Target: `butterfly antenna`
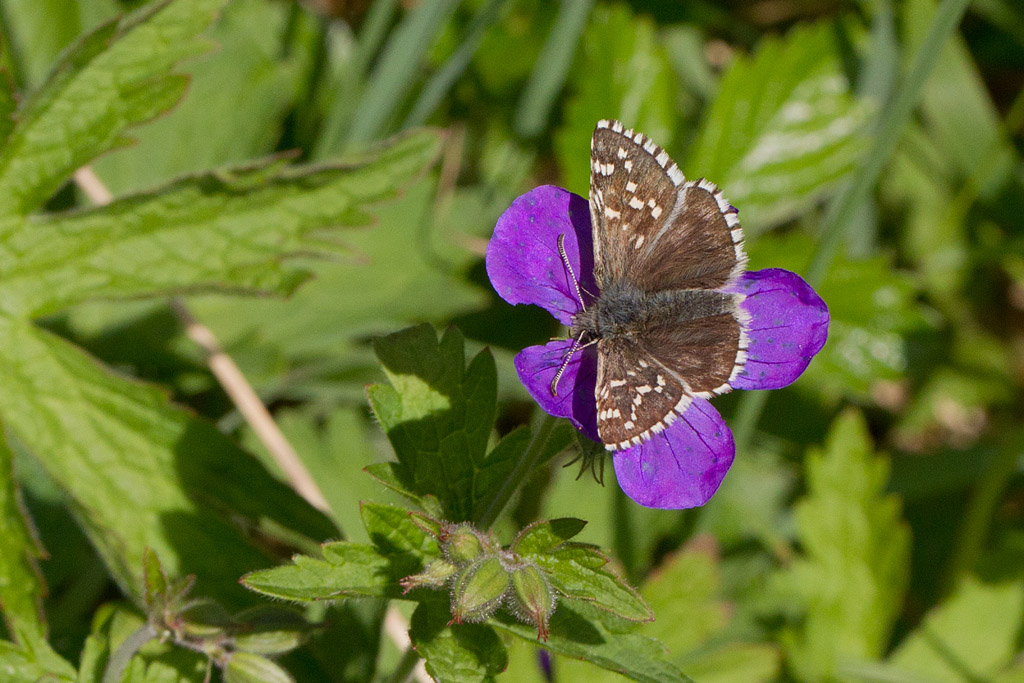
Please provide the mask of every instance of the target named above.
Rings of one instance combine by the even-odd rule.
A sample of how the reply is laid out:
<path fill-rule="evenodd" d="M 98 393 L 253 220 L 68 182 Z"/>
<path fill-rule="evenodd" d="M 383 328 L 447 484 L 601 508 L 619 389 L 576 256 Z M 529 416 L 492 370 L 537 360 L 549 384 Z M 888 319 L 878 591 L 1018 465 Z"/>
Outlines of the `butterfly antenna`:
<path fill-rule="evenodd" d="M 559 254 L 574 286 L 581 307 L 584 311 L 586 308 L 583 298 L 581 288 L 564 248 L 564 242 L 565 236 L 563 232 L 558 235 L 557 245 Z"/>

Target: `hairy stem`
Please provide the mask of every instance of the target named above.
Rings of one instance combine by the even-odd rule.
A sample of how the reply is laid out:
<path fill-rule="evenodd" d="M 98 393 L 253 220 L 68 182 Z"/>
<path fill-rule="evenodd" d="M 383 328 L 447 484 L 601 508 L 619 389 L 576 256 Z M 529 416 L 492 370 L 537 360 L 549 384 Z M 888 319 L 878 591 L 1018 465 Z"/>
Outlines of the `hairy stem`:
<path fill-rule="evenodd" d="M 150 623 L 146 623 L 134 632 L 118 647 L 109 660 L 101 683 L 118 683 L 126 667 L 133 656 L 147 643 L 157 637 L 157 633 Z"/>
<path fill-rule="evenodd" d="M 549 415 L 545 415 L 522 456 L 516 463 L 509 475 L 492 498 L 487 506 L 474 522 L 475 526 L 482 529 L 487 529 L 493 524 L 509 502 L 521 483 L 535 467 L 540 458 L 557 423 L 555 418 Z"/>

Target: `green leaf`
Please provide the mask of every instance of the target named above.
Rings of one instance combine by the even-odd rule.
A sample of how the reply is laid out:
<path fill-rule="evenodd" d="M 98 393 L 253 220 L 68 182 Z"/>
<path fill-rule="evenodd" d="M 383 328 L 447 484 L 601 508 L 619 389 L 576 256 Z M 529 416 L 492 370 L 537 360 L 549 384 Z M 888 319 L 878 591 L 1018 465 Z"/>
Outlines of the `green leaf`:
<path fill-rule="evenodd" d="M 14 86 L 9 75 L 6 71 L 0 70 L 0 148 L 4 145 L 13 129 L 15 122 L 14 116 L 17 105 L 17 101 L 14 91 Z"/>
<path fill-rule="evenodd" d="M 561 601 L 550 621 L 550 638 L 541 646 L 554 653 L 584 660 L 602 668 L 620 673 L 633 680 L 648 683 L 691 683 L 690 679 L 664 657 L 664 646 L 657 641 L 631 632 L 637 625 L 616 618 L 611 615 L 579 603 L 570 605 Z M 536 643 L 536 627 L 515 623 L 509 617 L 489 622 L 495 627 L 530 642 Z"/>
<path fill-rule="evenodd" d="M 335 373 L 324 377 L 323 365 L 355 383 L 348 398 L 361 397 L 365 385 L 380 373 L 373 355 L 365 350 L 364 338 L 400 329 L 412 321 L 443 320 L 479 307 L 484 303 L 484 290 L 467 282 L 462 272 L 471 262 L 466 251 L 451 244 L 424 249 L 425 234 L 440 230 L 423 222 L 431 214 L 436 194 L 436 182 L 430 178 L 409 185 L 398 199 L 374 208 L 378 221 L 373 229 L 345 231 L 339 238 L 348 254 L 337 262 L 315 262 L 307 265 L 315 277 L 286 301 L 268 298 L 193 297 L 188 305 L 215 333 L 229 351 L 237 350 L 240 364 L 252 351 L 257 340 L 277 364 L 283 358 L 291 362 L 290 375 L 313 377 L 312 386 L 294 386 L 303 401 L 326 381 L 336 381 Z M 241 366 L 259 387 L 264 368 Z M 283 380 L 277 375 L 261 380 L 276 390 Z M 452 267 L 439 265 L 439 258 Z"/>
<path fill-rule="evenodd" d="M 128 663 L 119 680 L 128 683 L 192 683 L 203 680 L 209 659 L 200 653 L 153 638 L 140 630 L 146 623 L 144 617 L 128 606 L 116 603 L 107 603 L 99 608 L 93 618 L 92 626 L 83 651 L 77 683 L 101 683 L 110 659 L 117 650 L 124 645 L 133 651 L 138 647 L 126 642 L 143 636 L 147 638 Z"/>
<path fill-rule="evenodd" d="M 778 680 L 780 669 L 780 654 L 775 646 L 765 643 L 746 643 L 732 642 L 710 651 L 700 651 L 684 659 L 680 664 L 694 679 L 704 683 L 768 683 Z"/>
<path fill-rule="evenodd" d="M 245 652 L 235 652 L 231 656 L 224 670 L 224 683 L 293 683 L 295 679 L 276 663 L 262 656 Z"/>
<path fill-rule="evenodd" d="M 490 625 L 478 624 L 459 624 L 447 626 L 452 616 L 445 601 L 431 601 L 419 604 L 412 617 L 409 635 L 417 651 L 426 661 L 427 672 L 439 683 L 468 683 L 472 681 L 491 681 L 506 668 L 508 660 L 506 651 L 499 637 Z"/>
<path fill-rule="evenodd" d="M 43 0 L 21 1 L 5 2 L 4 52 L 6 65 L 19 87 L 30 89 L 38 88 L 46 79 L 62 51 L 81 34 L 94 28 L 99 24 L 116 18 L 120 12 L 116 0 L 88 0 L 84 2 L 69 3 L 64 0 Z"/>
<path fill-rule="evenodd" d="M 272 151 L 280 136 L 283 119 L 296 99 L 303 74 L 302 51 L 295 45 L 284 47 L 289 11 L 288 6 L 257 0 L 233 0 L 224 7 L 208 36 L 217 46 L 216 50 L 184 65 L 183 71 L 189 78 L 188 92 L 177 107 L 134 132 L 137 144 L 115 151 L 96 160 L 92 167 L 114 195 L 161 185 L 166 179 L 263 156 Z"/>
<path fill-rule="evenodd" d="M 292 610 L 275 606 L 260 606 L 235 614 L 234 621 L 239 625 L 235 630 L 233 640 L 236 650 L 267 655 L 279 655 L 291 651 L 300 645 L 308 632 L 314 628 L 302 615 Z"/>
<path fill-rule="evenodd" d="M 395 472 L 411 477 L 402 485 L 418 494 L 430 493 L 437 496 L 449 521 L 464 521 L 470 519 L 476 492 L 475 477 L 482 464 L 496 409 L 496 372 L 492 356 L 484 350 L 465 368 L 462 335 L 454 328 L 449 329 L 438 343 L 432 327 L 423 325 L 375 340 L 375 349 L 391 385 L 375 385 L 367 389 L 371 405 L 394 448 L 402 469 Z"/>
<path fill-rule="evenodd" d="M 308 169 L 285 169 L 279 163 L 210 173 L 177 181 L 155 192 L 126 197 L 106 206 L 81 212 L 30 219 L 8 235 L 8 249 L 0 259 L 0 266 L 7 274 L 0 286 L 0 309 L 22 315 L 39 315 L 94 298 L 149 296 L 198 289 L 240 289 L 286 293 L 308 276 L 307 272 L 281 263 L 282 255 L 303 251 L 322 251 L 327 247 L 309 233 L 338 225 L 363 225 L 370 219 L 364 212 L 367 204 L 392 197 L 397 190 L 433 162 L 439 147 L 439 137 L 431 131 L 408 135 L 353 162 Z"/>
<path fill-rule="evenodd" d="M 753 58 L 737 57 L 722 80 L 717 97 L 704 118 L 695 147 L 683 166 L 690 177 L 706 177 L 720 186 L 733 205 L 739 207 L 742 223 L 747 230 L 756 233 L 800 214 L 854 169 L 864 148 L 863 128 L 869 109 L 855 101 L 842 74 L 836 52 L 831 24 L 824 23 L 798 27 L 781 39 L 762 39 Z"/>
<path fill-rule="evenodd" d="M 34 209 L 51 196 L 73 171 L 107 150 L 129 143 L 124 130 L 159 115 L 174 105 L 183 94 L 188 80 L 170 72 L 179 61 L 206 51 L 209 44 L 196 38 L 211 22 L 224 0 L 180 0 L 151 3 L 117 22 L 103 25 L 67 51 L 44 85 L 19 108 L 17 124 L 0 156 L 0 205 L 5 216 L 23 214 Z"/>
<path fill-rule="evenodd" d="M 560 518 L 552 520 L 539 521 L 532 524 L 520 531 L 511 547 L 512 551 L 520 555 L 540 554 L 547 553 L 579 534 L 586 525 L 586 521 L 574 518 Z"/>
<path fill-rule="evenodd" d="M 911 275 L 894 269 L 886 256 L 852 260 L 838 256 L 817 290 L 828 305 L 831 318 L 828 343 L 808 368 L 806 381 L 818 383 L 833 392 L 865 398 L 878 380 L 897 380 L 905 376 L 909 363 L 909 353 L 906 337 L 912 332 L 927 329 L 929 325 L 917 300 L 918 290 Z M 799 270 L 809 259 L 816 243 L 808 237 L 795 232 L 787 235 L 765 235 L 750 243 L 752 267 L 779 267 Z"/>
<path fill-rule="evenodd" d="M 42 602 L 46 589 L 38 564 L 38 559 L 43 555 L 39 541 L 35 538 L 13 477 L 13 459 L 11 449 L 0 434 L 0 608 L 9 635 L 21 645 L 45 640 L 47 631 L 42 606 Z"/>
<path fill-rule="evenodd" d="M 973 681 L 988 680 L 1013 661 L 1017 653 L 1017 640 L 1021 630 L 1021 613 L 1024 608 L 1024 585 L 1019 581 L 996 584 L 986 584 L 968 575 L 948 599 L 927 614 L 918 628 L 905 639 L 888 660 L 898 670 L 917 675 L 926 681 L 968 683 Z"/>
<path fill-rule="evenodd" d="M 363 503 L 360 508 L 364 526 L 373 543 L 381 552 L 390 554 L 401 553 L 408 553 L 420 558 L 439 555 L 440 551 L 436 540 L 415 523 L 409 512 L 401 507 L 371 503 Z"/>
<path fill-rule="evenodd" d="M 899 610 L 909 577 L 909 530 L 901 517 L 899 499 L 884 493 L 889 474 L 888 460 L 874 454 L 864 418 L 852 410 L 836 418 L 823 451 L 810 453 L 806 462 L 808 495 L 795 506 L 797 533 L 805 555 L 793 561 L 789 568 L 776 575 L 775 593 L 788 609 L 802 612 L 799 625 L 786 628 L 782 640 L 793 668 L 803 680 L 820 680 L 835 674 L 837 665 L 843 660 L 876 658 L 883 652 Z"/>
<path fill-rule="evenodd" d="M 70 682 L 75 681 L 75 669 L 53 651 L 45 640 L 41 640 L 21 646 L 0 639 L 0 670 L 6 683 L 37 683 L 41 681 L 53 681 Z"/>
<path fill-rule="evenodd" d="M 142 566 L 145 549 L 156 551 L 170 575 L 198 574 L 198 593 L 215 597 L 230 605 L 251 602 L 251 596 L 234 588 L 238 575 L 267 562 L 267 556 L 246 538 L 282 529 L 323 538 L 333 534 L 333 526 L 209 423 L 171 405 L 163 391 L 114 374 L 70 344 L 27 323 L 0 317 L 0 383 L 7 389 L 0 393 L 0 416 L 7 433 L 17 438 L 43 465 L 71 502 L 70 508 L 124 591 L 143 603 Z"/>
<path fill-rule="evenodd" d="M 400 580 L 422 570 L 423 560 L 409 553 L 386 554 L 372 546 L 337 541 L 323 546 L 324 560 L 299 554 L 294 556 L 290 565 L 251 572 L 242 578 L 241 583 L 252 590 L 274 597 L 300 601 L 330 600 L 348 597 L 378 597 L 397 598 L 402 596 Z"/>
<path fill-rule="evenodd" d="M 652 610 L 632 587 L 614 573 L 603 568 L 608 559 L 595 548 L 570 542 L 550 552 L 529 556 L 547 572 L 556 588 L 567 597 L 583 601 L 612 613 L 623 619 L 633 621 L 650 621 L 655 618 Z"/>
<path fill-rule="evenodd" d="M 718 598 L 720 587 L 718 560 L 712 549 L 688 548 L 667 558 L 641 588 L 641 595 L 651 606 L 655 615 L 655 621 L 644 630 L 645 634 L 663 641 L 671 654 L 677 656 L 698 647 L 727 624 L 727 605 Z"/>
<path fill-rule="evenodd" d="M 616 117 L 628 127 L 641 131 L 661 146 L 670 148 L 675 122 L 671 67 L 658 40 L 654 23 L 646 16 L 636 17 L 625 3 L 611 6 L 599 6 L 593 11 L 583 39 L 583 50 L 574 69 L 576 94 L 566 107 L 565 124 L 555 135 L 555 147 L 565 188 L 586 195 L 589 184 L 590 140 L 597 120 Z"/>
<path fill-rule="evenodd" d="M 475 485 L 476 493 L 472 519 L 485 525 L 494 521 L 492 517 L 500 513 L 522 479 L 527 478 L 557 455 L 569 447 L 578 433 L 567 421 L 555 421 L 552 417 L 551 422 L 542 422 L 534 435 L 525 426 L 508 433 L 488 455 L 476 476 Z"/>
<path fill-rule="evenodd" d="M 307 406 L 275 411 L 274 417 L 288 441 L 293 445 L 329 504 L 332 516 L 345 540 L 364 542 L 369 540 L 363 529 L 359 513 L 358 501 L 382 495 L 381 488 L 363 470 L 374 458 L 373 449 L 366 436 L 370 427 L 357 406 L 337 406 L 324 420 L 320 412 Z M 244 446 L 260 456 L 262 462 L 272 471 L 283 477 L 272 457 L 252 430 L 247 428 L 241 441 Z"/>

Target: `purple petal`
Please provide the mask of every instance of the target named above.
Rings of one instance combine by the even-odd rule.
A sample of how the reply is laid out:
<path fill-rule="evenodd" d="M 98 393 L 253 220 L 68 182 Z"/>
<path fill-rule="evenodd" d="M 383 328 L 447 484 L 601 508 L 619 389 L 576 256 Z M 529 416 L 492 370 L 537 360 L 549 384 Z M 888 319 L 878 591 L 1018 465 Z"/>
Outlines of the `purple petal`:
<path fill-rule="evenodd" d="M 647 507 L 665 509 L 681 509 L 704 505 L 719 487 L 734 459 L 735 446 L 731 432 L 717 411 L 704 399 L 696 398 L 686 412 L 663 432 L 634 447 L 616 452 L 613 456 L 618 483 L 625 493 L 636 502 Z"/>
<path fill-rule="evenodd" d="M 512 304 L 533 304 L 543 307 L 564 324 L 569 325 L 573 315 L 581 309 L 574 285 L 558 251 L 558 236 L 563 233 L 565 253 L 582 287 L 592 293 L 597 291 L 593 281 L 593 261 L 589 206 L 586 199 L 555 186 L 541 186 L 517 198 L 498 220 L 486 254 L 486 269 L 492 285 L 501 297 Z"/>
<path fill-rule="evenodd" d="M 573 339 L 553 341 L 543 346 L 528 346 L 515 357 L 514 364 L 521 381 L 543 410 L 554 416 L 567 418 L 588 437 L 595 441 L 599 440 L 596 425 L 596 401 L 594 391 L 596 380 L 596 355 L 594 346 L 576 352 L 569 361 L 558 383 L 557 396 L 552 396 L 550 389 L 551 382 L 573 344 Z"/>
<path fill-rule="evenodd" d="M 821 350 L 827 338 L 829 319 L 828 308 L 818 294 L 797 274 L 781 269 L 768 269 L 745 273 L 731 290 L 747 295 L 741 306 L 750 316 L 748 356 L 744 370 L 732 383 L 734 389 L 776 389 L 794 382 L 804 370 L 813 356 Z"/>

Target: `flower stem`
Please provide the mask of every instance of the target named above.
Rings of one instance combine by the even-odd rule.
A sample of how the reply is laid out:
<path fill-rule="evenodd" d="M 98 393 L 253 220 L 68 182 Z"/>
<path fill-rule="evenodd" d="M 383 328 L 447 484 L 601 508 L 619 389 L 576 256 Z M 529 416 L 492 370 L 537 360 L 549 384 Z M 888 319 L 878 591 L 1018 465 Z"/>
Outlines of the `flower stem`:
<path fill-rule="evenodd" d="M 146 623 L 126 638 L 109 659 L 103 676 L 102 683 L 117 683 L 121 678 L 124 670 L 134 655 L 147 643 L 157 637 L 157 633 L 150 623 Z"/>
<path fill-rule="evenodd" d="M 545 414 L 525 451 L 487 505 L 474 521 L 474 525 L 481 529 L 488 529 L 496 520 L 513 496 L 519 485 L 534 468 L 542 455 L 556 423 L 556 418 Z"/>
<path fill-rule="evenodd" d="M 850 182 L 846 183 L 831 203 L 825 216 L 818 244 L 806 272 L 806 281 L 816 288 L 823 281 L 843 235 L 851 228 L 857 209 L 868 197 L 906 128 L 921 94 L 922 88 L 937 62 L 942 49 L 957 27 L 970 0 L 943 0 L 935 14 L 926 36 L 914 56 L 907 75 L 880 112 L 872 139 L 873 144 Z M 766 400 L 762 392 L 747 392 L 739 405 L 736 435 L 737 452 L 748 446 Z"/>
<path fill-rule="evenodd" d="M 995 457 L 976 484 L 967 504 L 957 536 L 953 552 L 943 575 L 940 588 L 945 595 L 951 592 L 962 575 L 974 568 L 989 538 L 994 513 L 1010 480 L 1016 471 L 1019 456 L 1024 439 L 1024 432 L 1017 430 L 1013 435 L 998 446 Z"/>

